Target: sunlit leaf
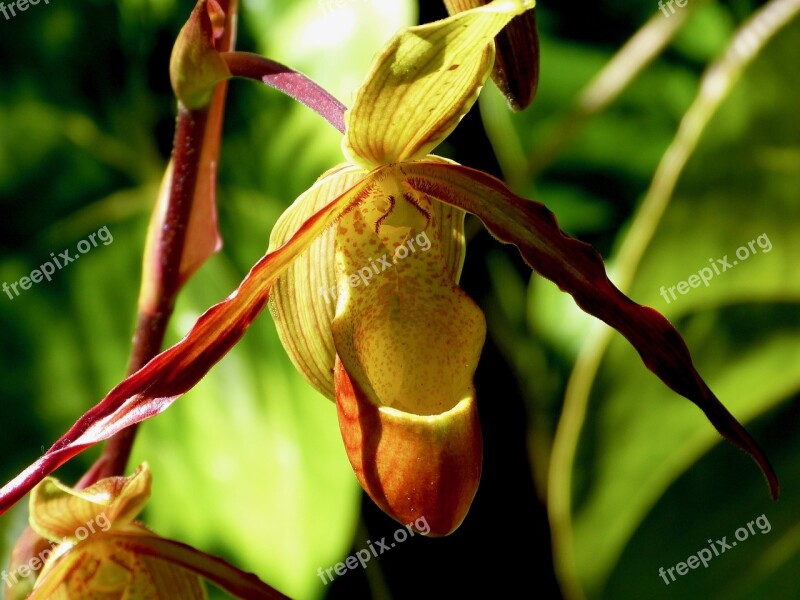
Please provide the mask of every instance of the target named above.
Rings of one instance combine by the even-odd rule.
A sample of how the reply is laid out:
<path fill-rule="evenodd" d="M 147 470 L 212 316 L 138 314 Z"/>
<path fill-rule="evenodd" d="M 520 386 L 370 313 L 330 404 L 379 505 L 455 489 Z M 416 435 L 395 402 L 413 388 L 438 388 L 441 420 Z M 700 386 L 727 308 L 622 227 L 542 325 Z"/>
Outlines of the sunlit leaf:
<path fill-rule="evenodd" d="M 262 258 L 252 269 L 240 286 L 225 300 L 206 311 L 184 340 L 159 355 L 112 390 L 101 403 L 88 412 L 42 456 L 0 490 L 0 513 L 4 512 L 44 477 L 67 460 L 92 445 L 108 438 L 125 428 L 162 412 L 178 397 L 193 387 L 241 338 L 248 326 L 266 305 L 271 285 L 296 257 L 328 226 L 350 207 L 362 201 L 369 194 L 375 183 L 367 182 L 357 185 L 316 213 L 284 246 Z"/>
<path fill-rule="evenodd" d="M 776 1 L 766 8 L 759 23 L 731 46 L 726 57 L 707 74 L 698 99 L 664 161 L 646 203 L 648 210 L 634 221 L 629 247 L 622 247 L 621 266 L 635 265 L 635 272 L 623 273 L 632 280 L 632 293 L 660 309 L 676 323 L 700 359 L 701 370 L 735 414 L 757 431 L 780 430 L 800 386 L 797 305 L 800 294 L 797 255 L 797 139 L 800 131 L 791 90 L 798 88 L 797 75 L 787 67 L 787 57 L 798 54 L 791 41 L 797 34 L 797 18 L 771 41 L 768 36 L 786 23 L 798 6 Z M 569 490 L 573 501 L 553 509 L 559 564 L 570 589 L 582 589 L 591 597 L 613 598 L 623 586 L 630 591 L 630 571 L 646 569 L 654 575 L 648 597 L 667 597 L 677 585 L 689 596 L 761 597 L 754 589 L 781 589 L 780 564 L 796 564 L 797 550 L 787 541 L 794 518 L 792 484 L 779 504 L 765 503 L 756 484 L 734 476 L 727 458 L 720 462 L 715 438 L 685 410 L 627 367 L 628 351 L 604 337 L 593 340 L 575 374 L 551 487 L 554 499 Z M 763 513 L 784 529 L 738 547 L 711 567 L 667 585 L 657 576 L 658 567 L 670 567 L 698 550 L 707 539 L 728 535 Z M 797 479 L 797 467 L 790 449 L 765 432 L 763 438 L 783 480 Z M 667 505 L 671 514 L 685 514 L 680 530 L 665 536 Z M 773 553 L 778 563 L 750 569 L 766 553 Z M 654 228 L 653 235 L 636 236 L 637 228 Z M 658 555 L 644 548 L 658 539 Z M 751 64 L 747 63 L 763 43 L 765 49 Z M 648 448 L 647 452 L 630 452 L 630 448 Z"/>

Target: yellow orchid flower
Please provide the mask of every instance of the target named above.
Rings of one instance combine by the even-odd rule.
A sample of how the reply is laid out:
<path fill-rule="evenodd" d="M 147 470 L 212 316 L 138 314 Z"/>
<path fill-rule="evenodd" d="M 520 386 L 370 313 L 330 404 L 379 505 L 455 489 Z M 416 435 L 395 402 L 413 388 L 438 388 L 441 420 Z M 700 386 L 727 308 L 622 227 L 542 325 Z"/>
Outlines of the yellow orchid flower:
<path fill-rule="evenodd" d="M 481 474 L 482 448 L 473 379 L 487 330 L 482 312 L 457 285 L 464 257 L 463 210 L 444 204 L 418 187 L 451 163 L 428 153 L 451 132 L 476 99 L 494 64 L 494 38 L 513 17 L 533 7 L 533 2 L 496 2 L 432 24 L 409 28 L 397 35 L 377 57 L 346 118 L 346 133 L 341 146 L 348 161 L 328 172 L 281 217 L 271 236 L 270 251 L 283 245 L 312 214 L 355 185 L 364 198 L 323 235 L 276 282 L 270 304 L 282 340 L 296 366 L 319 391 L 336 401 L 340 426 L 348 456 L 362 486 L 383 510 L 405 524 L 425 516 L 433 534 L 448 534 L 462 522 L 475 494 Z"/>
<path fill-rule="evenodd" d="M 648 348 L 645 363 L 666 363 L 654 356 L 661 352 L 641 336 L 678 336 L 654 310 L 624 306 L 621 294 L 608 282 L 598 256 L 586 246 L 564 237 L 543 207 L 514 196 L 500 181 L 428 153 L 446 137 L 472 105 L 493 67 L 494 38 L 510 20 L 533 8 L 533 2 L 495 1 L 437 22 L 401 31 L 378 55 L 346 118 L 346 132 L 342 145 L 347 162 L 328 172 L 281 217 L 270 239 L 271 251 L 287 243 L 309 217 L 333 201 L 357 201 L 277 280 L 271 295 L 271 308 L 282 340 L 299 371 L 322 393 L 335 400 L 347 455 L 362 486 L 383 510 L 404 524 L 424 515 L 434 536 L 450 533 L 462 522 L 476 491 L 481 473 L 481 436 L 472 381 L 485 337 L 485 322 L 480 310 L 457 285 L 464 255 L 463 220 L 466 210 L 479 216 L 498 239 L 516 243 L 531 266 L 573 293 L 580 304 L 630 336 L 637 348 Z M 635 309 L 647 328 L 639 329 L 623 323 Z M 419 239 L 430 239 L 430 248 L 420 249 Z"/>
<path fill-rule="evenodd" d="M 286 598 L 250 574 L 245 573 L 220 560 L 183 544 L 159 537 L 135 519 L 150 497 L 151 475 L 146 462 L 130 476 L 105 478 L 84 489 L 73 489 L 48 476 L 32 490 L 30 500 L 30 527 L 43 543 L 37 543 L 26 561 L 18 560 L 2 575 L 11 588 L 11 597 L 31 600 L 48 599 L 112 600 L 122 598 L 147 600 L 202 599 L 207 597 L 203 577 L 242 598 Z M 31 591 L 28 574 L 39 571 Z"/>
<path fill-rule="evenodd" d="M 83 449 L 161 411 L 196 384 L 240 339 L 249 325 L 269 301 L 281 338 L 295 365 L 315 388 L 335 401 L 347 455 L 362 486 L 382 509 L 403 524 L 424 517 L 431 535 L 448 535 L 464 520 L 477 488 L 481 471 L 482 446 L 473 379 L 486 332 L 482 313 L 457 285 L 464 257 L 463 219 L 466 212 L 474 213 L 500 242 L 515 244 L 529 266 L 573 296 L 579 306 L 621 332 L 638 351 L 645 365 L 675 391 L 697 404 L 722 435 L 753 456 L 767 477 L 772 496 L 778 497 L 778 481 L 764 453 L 702 380 L 680 335 L 660 313 L 631 301 L 608 280 L 601 257 L 590 246 L 561 233 L 552 213 L 542 204 L 514 195 L 501 181 L 483 173 L 430 154 L 472 106 L 494 65 L 494 39 L 509 21 L 534 7 L 531 0 L 497 0 L 436 22 L 402 30 L 379 53 L 347 116 L 342 147 L 346 162 L 328 171 L 283 214 L 271 235 L 269 251 L 252 269 L 236 291 L 204 314 L 185 338 L 113 389 L 103 401 L 86 414 L 50 450 L 0 491 L 0 511 L 5 510 L 36 481 Z M 265 62 L 257 56 L 224 57 L 233 75 L 257 71 Z M 204 94 L 191 87 L 191 95 L 203 100 Z"/>

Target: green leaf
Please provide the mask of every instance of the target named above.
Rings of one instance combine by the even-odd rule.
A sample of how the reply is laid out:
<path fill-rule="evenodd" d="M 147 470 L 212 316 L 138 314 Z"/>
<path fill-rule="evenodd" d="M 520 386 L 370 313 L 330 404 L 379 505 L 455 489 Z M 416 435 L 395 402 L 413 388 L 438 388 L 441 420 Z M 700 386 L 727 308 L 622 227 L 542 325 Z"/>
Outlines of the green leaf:
<path fill-rule="evenodd" d="M 147 459 L 154 475 L 153 494 L 144 520 L 161 534 L 224 557 L 240 568 L 258 573 L 262 579 L 293 598 L 317 598 L 325 589 L 315 570 L 337 563 L 350 547 L 360 504 L 360 489 L 345 454 L 333 405 L 304 381 L 294 368 L 278 338 L 271 316 L 266 310 L 235 349 L 212 370 L 182 401 L 141 428 L 132 461 Z M 171 329 L 173 338 L 178 338 L 202 311 L 233 289 L 249 265 L 224 253 L 208 262 L 204 276 L 190 280 L 179 301 Z M 262 211 L 254 218 L 251 199 L 237 199 L 223 216 L 237 233 L 236 252 L 253 256 L 266 249 L 266 232 L 270 229 Z M 205 491 L 197 498 L 197 485 Z"/>
<path fill-rule="evenodd" d="M 720 440 L 694 409 L 674 401 L 639 369 L 631 369 L 632 354 L 619 339 L 601 335 L 590 341 L 576 370 L 559 432 L 551 481 L 551 504 L 557 560 L 568 589 L 591 598 L 645 597 L 764 597 L 757 590 L 780 590 L 786 566 L 799 564 L 800 554 L 791 525 L 798 495 L 790 483 L 779 504 L 768 502 L 761 479 L 751 472 L 734 473 L 742 458 L 715 443 Z M 643 217 L 633 221 L 628 247 L 623 245 L 618 266 L 621 280 L 632 277 L 631 296 L 664 312 L 676 324 L 696 357 L 699 370 L 733 414 L 744 423 L 758 419 L 756 431 L 780 431 L 780 420 L 792 415 L 792 401 L 800 386 L 799 306 L 800 302 L 797 177 L 800 166 L 800 120 L 795 107 L 800 78 L 791 66 L 800 58 L 794 39 L 800 30 L 798 18 L 776 36 L 746 70 L 709 123 L 683 172 L 661 219 L 650 221 Z M 735 83 L 739 64 L 753 46 L 739 44 L 723 65 L 705 86 L 700 118 L 684 125 L 645 203 L 653 215 L 653 199 L 670 193 L 665 174 L 693 142 L 730 75 Z M 667 586 L 658 576 L 658 567 L 671 567 L 707 545 L 706 539 L 728 536 L 764 512 L 775 525 L 774 531 L 715 559 L 707 570 L 694 571 Z M 796 480 L 800 473 L 790 445 L 765 434 L 760 436 L 783 481 Z M 687 280 L 727 256 L 730 267 L 692 288 Z M 786 18 L 787 3 L 772 3 L 773 25 Z M 636 245 L 646 249 L 637 266 Z M 657 226 L 651 240 L 645 230 L 650 225 Z M 686 280 L 683 294 L 676 285 Z M 663 285 L 669 302 L 660 294 Z"/>

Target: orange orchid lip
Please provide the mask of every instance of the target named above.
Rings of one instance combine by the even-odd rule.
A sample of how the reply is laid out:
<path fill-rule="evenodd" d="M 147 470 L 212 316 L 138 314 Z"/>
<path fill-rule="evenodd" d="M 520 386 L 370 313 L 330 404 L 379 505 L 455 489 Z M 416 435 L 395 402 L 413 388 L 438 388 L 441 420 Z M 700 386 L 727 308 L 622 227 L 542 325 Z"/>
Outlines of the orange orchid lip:
<path fill-rule="evenodd" d="M 363 488 L 382 510 L 400 522 L 407 523 L 423 516 L 429 525 L 431 536 L 444 536 L 455 530 L 465 518 L 477 490 L 481 474 L 482 460 L 482 437 L 474 395 L 460 401 L 453 407 L 437 415 L 418 415 L 376 405 L 370 401 L 346 372 L 341 361 L 337 359 L 334 376 L 337 394 L 336 399 L 340 428 L 349 460 Z"/>

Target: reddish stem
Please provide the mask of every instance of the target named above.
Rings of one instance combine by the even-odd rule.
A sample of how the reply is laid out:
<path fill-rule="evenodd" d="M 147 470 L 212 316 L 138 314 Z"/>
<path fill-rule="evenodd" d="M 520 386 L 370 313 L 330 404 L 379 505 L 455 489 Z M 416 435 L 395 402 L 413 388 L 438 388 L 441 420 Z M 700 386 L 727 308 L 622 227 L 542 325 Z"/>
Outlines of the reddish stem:
<path fill-rule="evenodd" d="M 211 103 L 207 109 L 191 111 L 179 106 L 172 155 L 174 164 L 166 218 L 159 234 L 159 267 L 156 271 L 157 281 L 149 282 L 155 289 L 155 305 L 145 310 L 140 306 L 127 372 L 128 376 L 136 372 L 160 352 L 168 323 L 174 309 L 175 300 L 182 285 L 180 270 L 202 152 L 202 145 L 208 136 L 218 144 L 221 131 L 228 82 L 223 82 L 218 85 Z M 138 426 L 131 426 L 117 434 L 108 441 L 101 456 L 75 486 L 80 489 L 88 486 L 102 478 L 124 474 L 132 449 Z M 235 44 L 238 0 L 216 0 L 219 7 L 226 16 L 224 34 L 214 43 L 220 51 L 231 51 Z"/>
<path fill-rule="evenodd" d="M 137 371 L 160 352 L 168 322 L 173 312 L 176 298 L 181 286 L 180 269 L 185 243 L 187 228 L 192 207 L 201 153 L 200 149 L 204 138 L 208 114 L 208 109 L 191 111 L 181 106 L 178 113 L 173 150 L 174 168 L 166 217 L 159 235 L 159 267 L 156 271 L 159 281 L 154 283 L 158 291 L 156 310 L 139 313 L 128 368 L 128 375 Z M 138 426 L 132 426 L 120 432 L 109 440 L 102 455 L 82 478 L 77 487 L 82 489 L 103 478 L 124 474 Z"/>
<path fill-rule="evenodd" d="M 347 109 L 340 101 L 308 77 L 280 63 L 270 60 L 259 55 L 245 52 L 225 52 L 221 54 L 226 62 L 230 71 L 233 76 L 257 80 L 286 94 L 315 111 L 342 133 L 345 132 L 344 114 Z"/>

